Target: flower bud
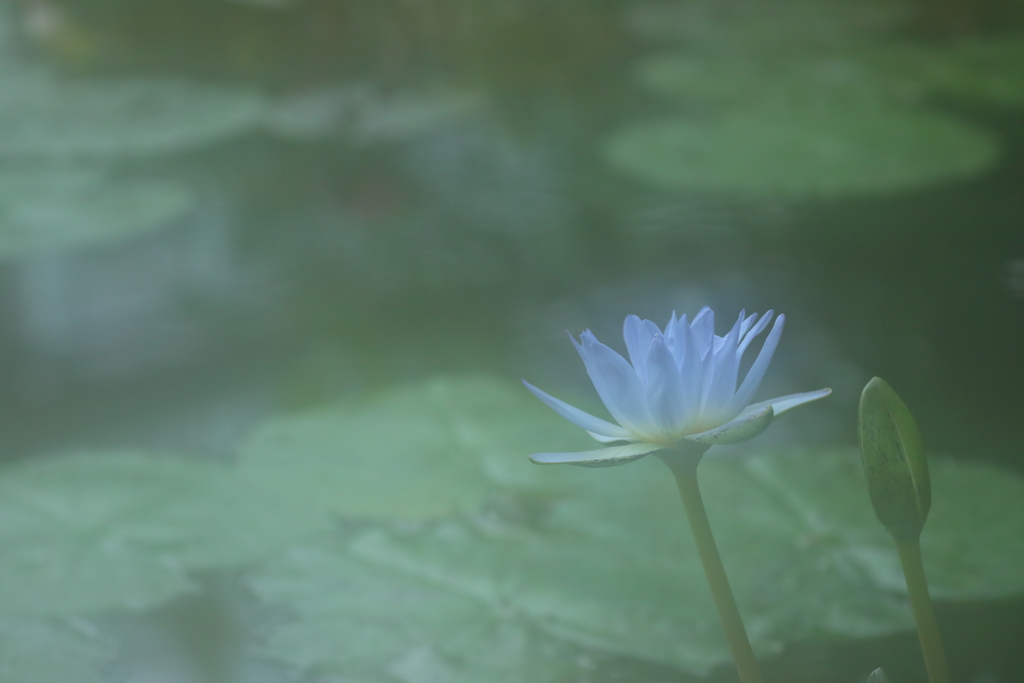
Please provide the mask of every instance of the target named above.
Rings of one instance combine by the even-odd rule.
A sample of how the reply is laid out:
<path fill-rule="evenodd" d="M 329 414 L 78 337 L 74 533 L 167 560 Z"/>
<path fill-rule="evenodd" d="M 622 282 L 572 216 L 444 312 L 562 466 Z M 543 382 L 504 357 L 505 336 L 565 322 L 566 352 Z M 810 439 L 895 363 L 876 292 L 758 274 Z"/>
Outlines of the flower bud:
<path fill-rule="evenodd" d="M 896 540 L 911 540 L 919 537 L 930 509 L 931 501 L 930 478 L 922 440 L 914 419 L 905 405 L 885 381 L 875 376 L 863 389 L 859 406 L 859 436 L 862 461 L 872 504 L 877 517 Z"/>

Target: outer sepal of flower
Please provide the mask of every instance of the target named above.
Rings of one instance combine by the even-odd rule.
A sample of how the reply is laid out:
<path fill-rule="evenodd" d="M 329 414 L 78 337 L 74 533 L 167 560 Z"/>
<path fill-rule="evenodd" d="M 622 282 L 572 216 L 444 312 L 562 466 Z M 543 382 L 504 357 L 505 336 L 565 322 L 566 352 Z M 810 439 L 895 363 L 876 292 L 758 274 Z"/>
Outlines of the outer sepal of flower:
<path fill-rule="evenodd" d="M 879 520 L 896 540 L 910 540 L 918 538 L 929 513 L 931 502 L 930 478 L 922 439 L 911 413 L 890 386 L 882 378 L 875 377 L 864 387 L 859 404 L 859 438 L 863 464 L 873 508 Z"/>
<path fill-rule="evenodd" d="M 742 415 L 727 423 L 713 429 L 684 437 L 683 440 L 709 446 L 714 445 L 730 445 L 740 443 L 755 437 L 765 431 L 771 423 L 774 417 L 773 407 L 769 404 L 755 412 Z"/>
<path fill-rule="evenodd" d="M 640 442 L 582 452 L 546 453 L 538 453 L 530 456 L 530 460 L 537 464 L 569 464 L 590 467 L 607 467 L 625 464 L 667 447 L 663 445 Z"/>

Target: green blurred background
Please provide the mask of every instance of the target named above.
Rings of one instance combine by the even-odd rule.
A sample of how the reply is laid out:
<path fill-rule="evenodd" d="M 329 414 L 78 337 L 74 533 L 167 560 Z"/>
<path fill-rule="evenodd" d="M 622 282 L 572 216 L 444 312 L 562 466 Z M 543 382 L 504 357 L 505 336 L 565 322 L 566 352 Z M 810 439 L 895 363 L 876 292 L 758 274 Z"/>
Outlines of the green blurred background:
<path fill-rule="evenodd" d="M 834 396 L 805 415 L 790 416 L 763 437 L 771 447 L 852 445 L 859 388 L 873 375 L 884 376 L 912 409 L 932 451 L 1024 471 L 1024 3 L 1008 0 L 7 0 L 0 5 L 0 457 L 13 463 L 72 449 L 153 449 L 230 460 L 237 443 L 267 416 L 360 397 L 441 373 L 479 372 L 531 381 L 559 396 L 588 395 L 589 383 L 564 332 L 589 328 L 617 349 L 622 318 L 632 312 L 664 324 L 672 310 L 693 314 L 707 304 L 729 320 L 740 310 L 785 312 L 788 326 L 761 393 L 766 396 L 832 386 Z M 221 670 L 215 650 L 248 608 L 192 597 L 109 626 L 126 643 L 109 681 L 284 681 L 296 676 L 267 663 Z M 949 607 L 960 670 L 978 683 L 1024 678 L 1024 604 L 1017 600 Z M 792 647 L 771 666 L 789 680 L 856 680 L 840 674 L 914 646 L 910 635 Z M 676 681 L 684 674 L 623 666 L 597 680 Z"/>

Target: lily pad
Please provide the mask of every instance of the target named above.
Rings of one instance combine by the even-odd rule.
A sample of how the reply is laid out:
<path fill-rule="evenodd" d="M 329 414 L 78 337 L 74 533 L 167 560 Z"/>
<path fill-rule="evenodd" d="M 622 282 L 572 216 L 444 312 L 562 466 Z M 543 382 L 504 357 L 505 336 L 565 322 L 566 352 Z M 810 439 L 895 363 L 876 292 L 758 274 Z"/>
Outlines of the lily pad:
<path fill-rule="evenodd" d="M 263 491 L 260 498 L 237 484 L 232 468 L 207 461 L 132 453 L 81 453 L 29 462 L 6 469 L 0 477 L 0 589 L 0 615 L 62 615 L 116 609 L 143 610 L 195 589 L 188 575 L 193 570 L 243 566 L 307 535 L 330 527 L 318 514 L 288 508 L 288 504 Z"/>
<path fill-rule="evenodd" d="M 11 157 L 146 157 L 202 147 L 254 129 L 261 124 L 265 103 L 260 92 L 242 86 L 200 85 L 174 79 L 60 80 L 45 68 L 28 65 L 6 65 L 0 76 L 0 155 Z"/>
<path fill-rule="evenodd" d="M 108 679 L 103 669 L 110 664 L 114 654 L 114 646 L 89 624 L 80 620 L 63 621 L 59 620 L 0 619 L 0 683 L 98 683 Z"/>
<path fill-rule="evenodd" d="M 611 137 L 606 150 L 610 164 L 640 180 L 665 189 L 706 191 L 729 194 L 782 196 L 800 199 L 900 192 L 977 176 L 992 166 L 999 150 L 988 134 L 943 115 L 887 107 L 835 106 L 825 102 L 794 107 L 783 102 L 759 107 L 750 107 L 706 119 L 680 118 L 631 124 Z"/>
<path fill-rule="evenodd" d="M 368 519 L 421 519 L 477 510 L 496 484 L 534 483 L 538 479 L 524 456 L 552 440 L 573 448 L 586 445 L 586 438 L 547 410 L 516 384 L 480 376 L 435 379 L 386 392 L 368 403 L 341 403 L 315 411 L 271 419 L 240 448 L 240 466 L 251 485 L 270 488 L 310 506 L 339 515 Z"/>
<path fill-rule="evenodd" d="M 268 602 L 286 605 L 300 617 L 276 630 L 267 641 L 266 653 L 282 661 L 323 673 L 343 674 L 347 680 L 417 683 L 476 683 L 483 681 L 498 683 L 554 683 L 578 679 L 587 669 L 577 647 L 547 637 L 499 607 L 457 591 L 357 560 L 340 543 L 330 541 L 294 549 L 262 570 L 249 584 L 260 598 Z"/>
<path fill-rule="evenodd" d="M 27 171 L 0 171 L 0 258 L 15 258 L 33 253 L 77 248 L 108 243 L 159 229 L 182 217 L 194 206 L 194 196 L 188 188 L 172 182 L 139 180 L 112 180 L 100 171 L 59 168 L 38 168 Z"/>
<path fill-rule="evenodd" d="M 273 564 L 254 578 L 255 591 L 267 602 L 292 608 L 297 616 L 271 638 L 271 651 L 297 665 L 331 668 L 349 675 L 388 670 L 396 652 L 426 651 L 452 662 L 446 639 L 462 633 L 486 633 L 495 623 L 545 634 L 556 658 L 571 644 L 585 651 L 644 660 L 700 675 L 731 660 L 669 472 L 651 457 L 617 470 L 586 471 L 589 485 L 529 518 L 487 516 L 364 532 L 350 544 L 347 551 L 378 571 L 355 571 L 339 540 L 311 547 Z M 765 453 L 741 460 L 709 457 L 700 474 L 712 524 L 754 647 L 762 655 L 779 651 L 786 643 L 817 637 L 869 637 L 913 628 L 911 610 L 888 569 L 899 566 L 893 543 L 872 514 L 858 455 L 850 450 L 803 453 Z M 937 594 L 963 599 L 1024 594 L 1024 578 L 1017 569 L 1024 560 L 1024 480 L 991 468 L 940 461 L 932 468 L 937 500 L 925 534 L 926 564 Z M 432 607 L 419 600 L 398 598 L 412 585 L 458 604 L 458 598 L 477 605 L 477 611 Z M 458 651 L 461 665 L 471 667 L 495 650 L 485 641 Z M 365 623 L 385 624 L 372 637 L 374 649 L 364 651 L 353 635 Z M 531 652 L 519 653 L 520 679 L 530 680 Z M 435 620 L 424 626 L 419 610 L 430 612 Z M 388 626 L 415 622 L 416 629 Z M 345 658 L 359 653 L 357 666 Z"/>

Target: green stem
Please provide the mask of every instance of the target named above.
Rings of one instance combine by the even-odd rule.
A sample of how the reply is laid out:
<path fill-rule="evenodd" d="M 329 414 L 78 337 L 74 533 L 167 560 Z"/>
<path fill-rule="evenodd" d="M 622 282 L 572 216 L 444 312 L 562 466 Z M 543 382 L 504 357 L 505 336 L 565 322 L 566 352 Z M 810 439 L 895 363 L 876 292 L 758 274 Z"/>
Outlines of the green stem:
<path fill-rule="evenodd" d="M 897 546 L 903 569 L 930 683 L 952 683 L 928 587 L 918 538 L 904 540 L 896 539 Z"/>
<path fill-rule="evenodd" d="M 695 463 L 691 466 L 665 461 L 673 471 L 715 605 L 723 627 L 742 683 L 762 683 L 762 677 L 737 606 L 708 521 L 698 484 Z"/>

